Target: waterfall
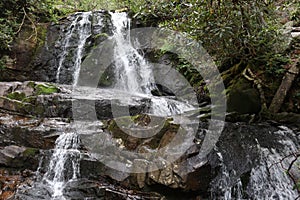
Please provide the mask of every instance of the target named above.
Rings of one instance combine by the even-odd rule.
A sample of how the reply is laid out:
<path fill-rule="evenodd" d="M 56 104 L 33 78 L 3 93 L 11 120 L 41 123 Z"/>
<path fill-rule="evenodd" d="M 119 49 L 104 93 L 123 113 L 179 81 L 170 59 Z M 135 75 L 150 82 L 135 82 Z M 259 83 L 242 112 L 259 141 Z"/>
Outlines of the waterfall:
<path fill-rule="evenodd" d="M 153 73 L 153 67 L 136 48 L 133 47 L 132 42 L 130 36 L 130 19 L 126 13 L 111 13 L 113 26 L 114 26 L 113 37 L 115 40 L 114 55 L 115 75 L 116 79 L 115 88 L 132 93 L 136 93 L 145 94 L 150 96 L 152 104 L 151 113 L 155 115 L 164 116 L 169 116 L 182 113 L 186 111 L 194 109 L 194 107 L 182 102 L 162 97 L 156 97 L 151 94 L 151 90 L 157 89 L 155 85 L 155 81 Z M 135 42 L 135 46 L 139 47 L 138 41 L 133 41 Z"/>
<path fill-rule="evenodd" d="M 273 149 L 274 144 L 270 145 L 255 143 L 251 142 L 260 138 L 255 136 L 247 138 L 248 142 L 242 143 L 243 139 L 254 134 L 242 129 L 245 134 L 237 135 L 231 135 L 229 139 L 239 139 L 235 141 L 230 140 L 220 144 L 220 150 L 214 149 L 219 157 L 212 169 L 214 177 L 210 185 L 211 199 L 220 199 L 229 200 L 234 199 L 241 200 L 247 197 L 251 199 L 297 199 L 298 193 L 293 187 L 293 183 L 282 168 L 287 169 L 291 161 L 288 155 L 292 152 L 297 152 L 299 148 L 291 139 L 297 136 L 286 137 L 293 132 L 285 127 L 278 127 L 283 129 L 271 134 L 283 138 L 277 143 L 278 147 Z M 115 82 L 114 88 L 108 90 L 91 88 L 79 92 L 74 101 L 85 100 L 92 103 L 85 107 L 87 112 L 100 97 L 111 106 L 112 97 L 118 96 L 117 100 L 124 101 L 124 107 L 131 104 L 126 101 L 131 100 L 136 104 L 134 97 L 146 97 L 147 103 L 151 101 L 150 113 L 159 116 L 173 116 L 174 125 L 179 124 L 175 121 L 186 120 L 190 122 L 189 116 L 193 116 L 193 112 L 187 117 L 180 119 L 176 115 L 195 108 L 191 104 L 178 100 L 177 97 L 157 96 L 152 95 L 152 91 L 156 89 L 154 67 L 135 46 L 139 46 L 138 41 L 133 41 L 130 37 L 130 20 L 126 13 L 110 13 L 112 26 L 115 27 L 112 31 L 113 35 L 109 38 L 114 44 L 112 65 L 114 70 Z M 112 134 L 108 130 L 109 123 L 99 125 L 97 120 L 92 122 L 87 120 L 82 124 L 76 124 L 80 127 L 66 127 L 69 129 L 52 134 L 60 136 L 56 139 L 54 149 L 44 151 L 44 158 L 41 162 L 38 171 L 38 180 L 33 186 L 29 183 L 31 191 L 27 190 L 19 195 L 24 195 L 24 199 L 50 199 L 57 200 L 76 199 L 79 190 L 83 189 L 86 185 L 79 185 L 76 191 L 70 191 L 73 183 L 87 177 L 84 173 L 85 169 L 79 167 L 85 155 L 88 158 L 91 151 L 84 145 L 84 139 L 79 137 L 79 134 L 91 135 L 92 145 L 107 147 L 105 143 L 117 143 L 119 148 L 124 148 L 122 138 L 112 138 Z M 85 46 L 91 46 L 89 38 L 94 34 L 92 29 L 93 25 L 101 25 L 101 20 L 94 20 L 91 12 L 79 12 L 69 18 L 70 23 L 62 29 L 64 36 L 58 39 L 57 44 L 61 50 L 57 58 L 57 67 L 56 82 L 61 83 L 69 82 L 64 80 L 65 72 L 71 71 L 71 84 L 76 87 L 80 70 L 81 63 L 87 52 Z M 191 160 L 196 155 L 198 146 L 193 146 L 186 155 L 188 165 L 174 167 L 171 172 L 174 179 L 183 180 L 179 175 L 185 166 L 198 170 Z M 222 145 L 227 143 L 239 145 L 227 151 L 236 156 L 226 155 Z M 243 156 L 248 160 L 240 166 L 231 160 L 239 159 Z M 161 171 L 164 176 L 158 178 L 164 181 L 169 181 L 168 173 L 170 168 L 166 168 L 168 171 Z M 181 134 L 189 138 L 193 138 L 189 136 L 190 124 L 186 123 L 180 126 L 187 130 L 187 134 Z M 164 136 L 172 138 L 173 130 L 166 132 Z M 251 152 L 248 154 L 240 154 L 244 147 Z M 251 153 L 257 156 L 257 161 L 250 160 Z M 108 154 L 108 159 L 112 158 L 110 151 L 101 151 Z M 100 111 L 111 108 L 100 105 Z M 99 135 L 104 136 L 99 142 L 95 142 Z M 152 151 L 151 147 L 137 150 Z M 144 148 L 150 143 L 147 137 Z M 222 152 L 226 156 L 227 160 L 223 159 Z M 135 136 L 129 137 L 126 136 L 127 141 Z M 191 141 L 183 145 L 190 146 Z M 96 199 L 91 196 L 84 199 Z M 132 163 L 128 162 L 127 166 L 132 166 Z M 263 140 L 270 137 L 262 136 Z M 260 131 L 259 126 L 254 129 Z M 120 154 L 120 158 L 127 158 Z M 101 63 L 101 58 L 96 61 Z M 68 98 L 68 103 L 73 100 Z M 161 142 L 160 138 L 155 143 Z M 171 186 L 166 182 L 165 186 Z M 128 141 L 132 142 L 135 146 L 135 141 Z M 236 124 L 241 128 L 241 124 Z"/>
<path fill-rule="evenodd" d="M 66 29 L 67 31 L 64 38 L 60 41 L 59 41 L 62 45 L 62 51 L 58 57 L 58 66 L 56 76 L 56 82 L 60 83 L 63 82 L 60 78 L 62 71 L 63 66 L 66 65 L 67 60 L 66 58 L 71 55 L 73 65 L 71 70 L 73 71 L 72 82 L 73 80 L 73 85 L 76 85 L 77 83 L 80 70 L 81 61 L 83 54 L 83 53 L 87 38 L 91 35 L 91 22 L 89 18 L 90 17 L 92 13 L 90 12 L 84 12 L 82 13 L 77 13 L 75 19 L 74 18 L 72 22 Z M 71 47 L 75 47 L 75 51 L 70 51 L 69 48 Z"/>
<path fill-rule="evenodd" d="M 151 94 L 151 90 L 155 87 L 153 86 L 154 80 L 152 72 L 152 67 L 138 51 L 132 46 L 130 38 L 130 19 L 128 18 L 126 13 L 111 13 L 113 26 L 115 27 L 113 36 L 115 40 L 114 57 L 115 65 L 116 87 L 118 89 L 124 90 L 133 93 L 142 93 Z"/>
<path fill-rule="evenodd" d="M 168 116 L 180 113 L 191 108 L 190 106 L 182 102 L 164 97 L 156 97 L 151 94 L 152 90 L 156 89 L 152 66 L 136 48 L 132 45 L 130 37 L 130 20 L 126 13 L 110 13 L 113 27 L 113 35 L 110 39 L 114 40 L 114 53 L 113 58 L 114 70 L 116 79 L 115 88 L 111 91 L 113 95 L 123 90 L 127 94 L 136 94 L 144 96 L 152 100 L 152 107 L 151 112 L 156 115 L 163 116 Z M 37 182 L 32 192 L 33 193 L 46 190 L 46 194 L 52 199 L 61 200 L 67 199 L 64 195 L 68 184 L 80 178 L 80 161 L 81 157 L 79 133 L 75 132 L 61 132 L 56 140 L 54 149 L 48 163 L 45 159 L 42 163 L 47 165 L 45 174 L 41 175 L 41 180 Z M 56 82 L 61 83 L 69 82 L 61 78 L 66 76 L 68 70 L 72 70 L 72 85 L 76 87 L 80 70 L 82 60 L 85 55 L 85 47 L 89 37 L 92 35 L 92 31 L 93 22 L 101 26 L 101 20 L 94 22 L 92 12 L 80 12 L 70 17 L 71 23 L 62 30 L 66 34 L 56 42 L 61 45 L 61 52 L 58 56 L 58 64 L 56 78 Z M 80 134 L 87 131 L 82 126 Z M 81 96 L 89 97 L 92 94 L 86 95 L 82 93 Z M 45 168 L 45 166 L 41 166 L 40 169 Z M 135 45 L 138 46 L 137 40 Z M 44 194 L 37 194 L 41 196 Z"/>
<path fill-rule="evenodd" d="M 79 164 L 80 155 L 80 151 L 78 150 L 79 146 L 79 139 L 77 134 L 73 132 L 70 133 L 64 133 L 58 137 L 55 143 L 55 148 L 49 164 L 48 169 L 43 178 L 43 181 L 50 185 L 52 189 L 52 196 L 55 200 L 55 198 L 64 199 L 63 194 L 63 190 L 66 183 L 71 180 L 74 180 L 79 177 L 80 173 Z"/>

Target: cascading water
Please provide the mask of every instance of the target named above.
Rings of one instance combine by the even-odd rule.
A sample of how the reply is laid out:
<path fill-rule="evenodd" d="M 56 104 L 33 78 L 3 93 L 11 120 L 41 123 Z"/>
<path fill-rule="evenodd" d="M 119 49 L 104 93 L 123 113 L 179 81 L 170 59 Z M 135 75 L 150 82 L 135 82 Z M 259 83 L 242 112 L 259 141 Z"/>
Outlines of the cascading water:
<path fill-rule="evenodd" d="M 74 131 L 69 133 L 64 133 L 58 137 L 55 144 L 55 148 L 52 156 L 50 162 L 48 169 L 43 178 L 43 181 L 50 185 L 52 189 L 52 197 L 55 199 L 64 199 L 63 194 L 63 190 L 66 183 L 75 179 L 79 177 L 80 173 L 79 164 L 80 155 L 80 151 L 78 150 L 79 146 L 79 140 L 78 136 Z"/>
<path fill-rule="evenodd" d="M 79 144 L 79 140 L 78 135 L 74 132 L 69 133 L 62 133 L 56 141 L 54 151 L 51 157 L 47 172 L 43 175 L 42 181 L 49 185 L 52 191 L 52 195 L 51 195 L 53 199 L 64 199 L 63 194 L 63 190 L 67 182 L 74 180 L 79 177 L 80 173 L 79 167 L 80 151 L 78 150 Z M 60 83 L 60 78 L 62 66 L 63 66 L 67 56 L 72 52 L 73 64 L 73 85 L 76 85 L 78 79 L 82 57 L 87 38 L 91 35 L 91 19 L 90 19 L 92 12 L 84 12 L 82 13 L 77 13 L 75 18 L 67 29 L 66 37 L 63 40 L 63 51 L 59 57 L 58 66 L 56 77 L 56 81 Z M 69 52 L 68 49 L 70 46 L 70 40 L 76 40 L 76 46 L 75 51 Z"/>
<path fill-rule="evenodd" d="M 298 192 L 295 190 L 293 182 L 286 171 L 289 167 L 294 157 L 290 157 L 291 152 L 297 152 L 298 147 L 296 145 L 288 136 L 295 137 L 294 132 L 288 128 L 283 126 L 280 126 L 278 131 L 271 133 L 275 136 L 280 137 L 284 135 L 287 137 L 277 141 L 278 148 L 267 148 L 260 146 L 256 138 L 257 144 L 255 148 L 259 148 L 259 154 L 257 158 L 259 160 L 259 164 L 252 168 L 247 175 L 241 176 L 237 176 L 237 172 L 233 169 L 228 170 L 228 166 L 222 164 L 221 167 L 220 172 L 211 185 L 211 199 L 237 200 L 252 199 L 267 199 L 290 200 L 298 199 Z M 249 161 L 248 165 L 256 161 L 250 160 Z M 220 153 L 220 158 L 218 159 L 224 161 Z"/>
<path fill-rule="evenodd" d="M 66 184 L 80 177 L 80 168 L 79 163 L 81 154 L 79 148 L 80 143 L 78 134 L 75 132 L 61 132 L 55 143 L 55 147 L 49 162 L 47 166 L 46 172 L 41 178 L 36 185 L 37 191 L 42 191 L 45 187 L 49 194 L 50 198 L 60 200 L 66 199 L 63 193 Z M 68 64 L 67 57 L 71 57 L 72 69 L 72 84 L 76 86 L 78 78 L 82 58 L 87 39 L 92 35 L 92 12 L 83 12 L 81 13 L 77 13 L 73 16 L 72 21 L 69 26 L 67 26 L 65 37 L 63 37 L 62 41 L 57 41 L 63 45 L 62 51 L 58 58 L 58 67 L 56 77 L 56 83 L 64 82 L 60 78 L 64 69 L 69 68 Z M 44 163 L 48 163 L 45 159 Z M 100 21 L 95 23 L 102 23 Z M 49 197 L 44 197 L 48 199 Z"/>
<path fill-rule="evenodd" d="M 193 108 L 192 106 L 174 99 L 165 97 L 156 97 L 151 94 L 152 89 L 156 89 L 152 66 L 146 60 L 132 45 L 130 39 L 130 20 L 125 13 L 111 13 L 112 24 L 115 28 L 113 31 L 113 37 L 115 42 L 114 55 L 113 54 L 116 80 L 115 90 L 109 90 L 111 96 L 115 95 L 119 89 L 129 93 L 143 95 L 151 99 L 152 105 L 151 113 L 155 115 L 168 116 L 178 114 Z M 273 149 L 264 147 L 259 147 L 260 156 L 262 157 L 259 164 L 249 172 L 249 181 L 246 185 L 239 176 L 235 177 L 236 173 L 234 170 L 229 170 L 228 166 L 222 165 L 220 174 L 216 177 L 216 181 L 212 182 L 215 185 L 210 187 L 212 199 L 243 199 L 246 192 L 250 199 L 293 199 L 297 197 L 297 192 L 293 189 L 293 185 L 287 174 L 283 172 L 278 164 L 273 165 L 285 157 L 292 152 L 296 152 L 298 147 L 283 140 L 282 143 L 288 149 L 283 149 L 280 153 Z M 75 132 L 68 131 L 59 133 L 51 156 L 44 156 L 51 159 L 42 161 L 39 172 L 45 170 L 36 184 L 37 189 L 33 189 L 29 198 L 20 198 L 23 199 L 54 199 L 58 200 L 69 199 L 65 189 L 73 182 L 81 178 L 84 170 L 80 170 L 81 152 L 79 135 Z M 60 42 L 63 46 L 63 50 L 58 58 L 57 82 L 65 82 L 60 79 L 63 73 L 68 57 L 72 57 L 72 63 L 74 63 L 72 69 L 73 85 L 77 85 L 81 61 L 84 55 L 84 48 L 92 31 L 91 29 L 92 23 L 91 11 L 85 13 L 77 13 L 67 28 L 66 35 Z M 276 135 L 288 135 L 287 131 L 280 131 L 273 134 Z M 286 167 L 289 165 L 290 161 L 285 160 L 281 163 Z M 93 94 L 83 94 L 88 101 Z M 72 46 L 72 51 L 70 51 L 70 46 Z M 86 132 L 86 128 L 81 132 Z"/>
<path fill-rule="evenodd" d="M 61 54 L 59 55 L 58 66 L 56 77 L 56 82 L 61 83 L 60 77 L 62 68 L 64 66 L 66 59 L 67 56 L 71 56 L 73 60 L 73 66 L 71 70 L 73 71 L 73 84 L 76 85 L 77 83 L 78 78 L 80 69 L 81 61 L 83 55 L 84 47 L 86 43 L 87 38 L 91 35 L 91 22 L 89 18 L 91 16 L 91 12 L 85 12 L 83 13 L 77 13 L 75 18 L 72 22 L 67 28 L 67 32 L 62 42 L 61 42 L 63 46 L 63 50 Z M 75 45 L 76 47 L 75 52 L 71 51 L 72 52 L 69 51 L 71 40 L 77 40 L 75 41 Z"/>
<path fill-rule="evenodd" d="M 115 88 L 117 89 L 124 90 L 130 93 L 135 93 L 144 94 L 151 98 L 152 106 L 151 111 L 154 115 L 165 116 L 169 116 L 182 113 L 195 108 L 183 102 L 161 97 L 154 97 L 151 93 L 152 90 L 157 89 L 155 85 L 155 81 L 153 73 L 153 67 L 138 51 L 131 43 L 130 32 L 130 20 L 126 13 L 111 13 L 113 26 L 114 26 L 113 36 L 115 40 L 114 57 L 115 73 L 116 81 Z M 136 42 L 135 46 L 139 46 L 138 41 L 134 41 Z"/>
<path fill-rule="evenodd" d="M 128 18 L 126 13 L 111 13 L 112 17 L 112 23 L 115 28 L 113 32 L 114 34 L 113 36 L 115 40 L 114 57 L 115 65 L 116 87 L 117 89 L 121 89 L 133 93 L 140 93 L 151 94 L 151 90 L 155 87 L 153 86 L 154 80 L 152 72 L 152 67 L 136 49 L 132 45 L 130 39 L 130 19 Z"/>
<path fill-rule="evenodd" d="M 189 105 L 175 100 L 162 97 L 156 97 L 151 94 L 151 90 L 156 89 L 152 67 L 131 43 L 130 38 L 130 20 L 125 13 L 110 13 L 112 24 L 114 28 L 112 37 L 115 42 L 113 60 L 115 68 L 115 74 L 116 80 L 115 87 L 116 91 L 122 90 L 131 94 L 138 94 L 151 99 L 152 103 L 152 107 L 151 112 L 156 115 L 165 116 L 181 113 L 186 110 L 192 109 Z M 64 197 L 64 190 L 67 184 L 80 178 L 80 159 L 81 155 L 79 147 L 81 143 L 77 132 L 62 132 L 55 142 L 55 146 L 45 174 L 41 178 L 36 187 L 41 188 L 49 188 L 47 190 L 52 199 L 62 200 L 67 198 Z M 87 40 L 92 35 L 92 23 L 91 19 L 92 12 L 85 12 L 83 13 L 76 13 L 73 20 L 67 29 L 65 37 L 60 42 L 63 46 L 61 54 L 58 57 L 58 67 L 56 77 L 58 83 L 64 82 L 61 77 L 67 61 L 67 57 L 71 57 L 73 65 L 72 82 L 73 86 L 77 85 L 81 62 Z M 70 46 L 72 46 L 72 50 L 70 52 Z"/>

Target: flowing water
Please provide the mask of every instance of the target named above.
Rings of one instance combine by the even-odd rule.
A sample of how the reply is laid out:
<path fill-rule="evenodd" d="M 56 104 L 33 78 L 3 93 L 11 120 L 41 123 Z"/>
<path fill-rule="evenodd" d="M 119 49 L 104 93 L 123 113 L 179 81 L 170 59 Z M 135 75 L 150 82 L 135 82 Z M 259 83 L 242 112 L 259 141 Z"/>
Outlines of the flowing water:
<path fill-rule="evenodd" d="M 182 113 L 186 111 L 194 109 L 194 107 L 184 102 L 179 101 L 175 98 L 161 97 L 152 96 L 151 91 L 156 89 L 153 67 L 134 46 L 139 46 L 138 41 L 132 41 L 130 37 L 130 20 L 125 13 L 110 13 L 113 30 L 114 50 L 113 61 L 115 77 L 115 88 L 109 92 L 118 94 L 118 90 L 124 92 L 131 94 L 137 94 L 151 99 L 152 106 L 150 110 L 151 114 L 162 116 L 170 116 Z M 241 180 L 232 178 L 233 171 L 228 171 L 226 166 L 222 166 L 222 171 L 215 182 L 211 189 L 212 195 L 212 199 L 243 199 L 245 190 L 250 194 L 252 199 L 291 199 L 297 196 L 297 193 L 293 190 L 291 180 L 278 167 L 268 168 L 273 163 L 281 159 L 289 153 L 298 149 L 294 145 L 290 145 L 290 149 L 286 150 L 283 154 L 267 149 L 261 148 L 263 163 L 251 171 L 251 177 L 246 189 Z M 57 139 L 49 162 L 45 161 L 41 163 L 47 165 L 46 170 L 36 185 L 37 189 L 32 191 L 35 195 L 36 199 L 50 199 L 41 197 L 49 195 L 51 199 L 63 200 L 68 198 L 64 196 L 64 191 L 67 184 L 80 178 L 80 160 L 82 155 L 80 148 L 80 140 L 77 132 L 68 131 L 60 133 Z M 84 56 L 85 48 L 88 39 L 92 33 L 92 12 L 75 13 L 69 26 L 65 28 L 65 34 L 64 38 L 60 38 L 60 42 L 63 46 L 61 54 L 58 57 L 58 64 L 56 78 L 57 83 L 63 83 L 62 76 L 66 67 L 70 56 L 73 64 L 72 69 L 72 84 L 76 86 L 80 70 L 81 62 Z M 70 51 L 70 43 L 75 44 L 75 50 Z M 46 188 L 44 193 L 41 188 L 42 188 Z M 132 42 L 137 42 L 133 46 Z M 45 168 L 45 166 L 41 166 L 40 168 Z M 215 194 L 221 194 L 216 197 Z"/>
<path fill-rule="evenodd" d="M 62 69 L 65 64 L 67 56 L 71 56 L 72 57 L 73 65 L 72 69 L 73 73 L 73 84 L 76 85 L 78 79 L 82 57 L 87 38 L 91 35 L 91 22 L 90 18 L 92 13 L 90 12 L 84 12 L 82 13 L 77 13 L 75 19 L 74 18 L 72 22 L 66 29 L 66 33 L 64 38 L 60 42 L 62 45 L 63 50 L 61 54 L 59 55 L 57 72 L 56 75 L 56 82 L 60 83 L 63 82 L 60 77 L 61 73 L 62 73 Z M 75 47 L 76 45 L 75 51 L 70 52 L 69 49 L 71 42 L 69 41 L 74 40 L 75 40 Z"/>
<path fill-rule="evenodd" d="M 151 112 L 156 115 L 167 116 L 180 113 L 193 108 L 187 104 L 171 99 L 156 97 L 152 96 L 151 91 L 156 88 L 151 66 L 137 49 L 135 49 L 131 43 L 130 36 L 130 20 L 125 13 L 110 13 L 113 27 L 114 27 L 112 39 L 115 41 L 114 52 L 113 56 L 114 60 L 116 83 L 115 84 L 115 93 L 120 90 L 133 94 L 138 94 L 146 97 L 151 98 L 152 106 Z M 80 141 L 77 132 L 62 132 L 55 142 L 55 148 L 49 162 L 47 169 L 40 182 L 45 187 L 49 187 L 51 199 L 64 200 L 64 190 L 66 185 L 80 177 L 80 168 L 79 164 L 80 158 L 80 149 L 79 151 Z M 58 65 L 56 79 L 58 83 L 65 82 L 60 78 L 63 72 L 63 68 L 66 68 L 67 58 L 71 56 L 73 61 L 72 74 L 73 85 L 76 86 L 77 84 L 80 68 L 85 46 L 88 38 L 91 34 L 91 18 L 92 12 L 76 13 L 73 20 L 66 29 L 65 37 L 59 42 L 63 45 L 63 50 L 58 59 Z M 69 48 L 71 43 L 77 47 L 70 52 Z"/>
<path fill-rule="evenodd" d="M 79 144 L 79 140 L 78 136 L 74 131 L 69 133 L 64 133 L 60 135 L 56 141 L 54 151 L 51 157 L 47 172 L 45 174 L 42 181 L 50 185 L 52 189 L 52 197 L 55 199 L 64 199 L 63 194 L 63 190 L 66 182 L 71 181 L 76 179 L 80 177 L 79 161 L 80 157 Z"/>
<path fill-rule="evenodd" d="M 152 71 L 152 67 L 137 50 L 132 46 L 130 38 L 130 19 L 128 18 L 126 13 L 111 13 L 112 17 L 112 22 L 115 28 L 113 32 L 116 44 L 114 50 L 115 69 L 116 83 L 116 88 L 121 89 L 127 91 L 131 93 L 140 93 L 151 94 L 151 92 L 154 88 L 154 79 Z"/>
<path fill-rule="evenodd" d="M 150 92 L 156 89 L 155 80 L 153 73 L 153 67 L 136 48 L 133 47 L 132 42 L 135 42 L 134 46 L 139 48 L 139 44 L 138 41 L 132 41 L 130 37 L 130 19 L 126 13 L 111 13 L 113 26 L 114 26 L 113 36 L 115 40 L 114 56 L 115 74 L 116 79 L 115 88 L 132 93 L 144 94 L 151 98 L 152 105 L 151 112 L 152 114 L 160 116 L 170 116 L 176 114 L 180 114 L 186 111 L 191 110 L 196 108 L 184 102 L 178 101 L 172 99 L 160 97 L 154 97 Z"/>

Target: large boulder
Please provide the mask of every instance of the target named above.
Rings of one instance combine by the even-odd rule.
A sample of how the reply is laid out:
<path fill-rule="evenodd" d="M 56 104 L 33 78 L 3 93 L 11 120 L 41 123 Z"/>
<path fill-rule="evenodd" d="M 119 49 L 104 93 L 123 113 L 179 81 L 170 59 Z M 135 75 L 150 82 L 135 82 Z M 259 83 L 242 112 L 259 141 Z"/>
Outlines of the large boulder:
<path fill-rule="evenodd" d="M 122 115 L 132 114 L 133 115 L 146 112 L 149 110 L 151 101 L 149 98 L 136 96 L 131 94 L 123 94 L 119 91 L 119 95 L 115 95 L 109 89 L 100 89 L 80 88 L 71 92 L 71 86 L 61 85 L 29 81 L 31 82 L 1 82 L 0 85 L 2 96 L 0 96 L 0 108 L 12 112 L 18 113 L 26 116 L 47 117 L 54 117 L 71 118 L 75 117 L 78 119 L 89 119 L 89 112 L 87 111 L 95 112 L 98 119 L 107 119 L 113 117 L 112 107 L 116 110 L 130 110 L 126 112 Z"/>
<path fill-rule="evenodd" d="M 299 147 L 297 136 L 291 129 L 277 124 L 272 124 L 264 123 L 251 125 L 244 123 L 227 123 L 223 132 L 216 146 L 209 155 L 203 157 L 200 153 L 201 145 L 199 146 L 197 138 L 202 138 L 204 135 L 198 135 L 189 149 L 177 160 L 158 170 L 141 173 L 132 174 L 127 172 L 124 167 L 124 172 L 107 167 L 107 161 L 102 156 L 106 156 L 104 148 L 105 144 L 99 140 L 100 146 L 91 145 L 98 139 L 104 137 L 96 137 L 96 135 L 108 134 L 105 138 L 109 138 L 110 144 L 116 145 L 116 147 L 136 152 L 154 151 L 169 143 L 173 136 L 177 134 L 178 125 L 171 123 L 167 123 L 158 134 L 151 138 L 143 139 L 139 138 L 134 139 L 126 133 L 126 127 L 123 123 L 119 123 L 119 128 L 114 120 L 110 121 L 103 127 L 103 131 L 82 138 L 87 152 L 86 156 L 81 162 L 82 173 L 90 178 L 102 176 L 107 177 L 125 186 L 135 189 L 150 189 L 164 194 L 167 198 L 171 198 L 173 192 L 180 191 L 177 196 L 190 194 L 192 198 L 197 198 L 200 196 L 204 198 L 222 199 L 229 195 L 233 198 L 242 198 L 265 199 L 270 196 L 277 197 L 284 197 L 290 199 L 298 195 L 297 191 L 294 187 L 294 183 L 290 176 L 285 172 L 293 159 L 292 152 L 296 152 Z M 145 158 L 131 159 L 133 169 L 137 167 L 144 170 L 151 160 Z M 129 159 L 128 155 L 120 153 L 121 154 L 109 154 L 112 160 L 119 159 L 119 161 Z M 133 120 L 140 119 L 143 123 L 149 121 L 146 116 L 134 118 Z M 299 175 L 298 169 L 294 166 L 291 172 L 295 174 L 295 178 Z M 207 124 L 201 122 L 201 127 L 207 127 Z M 88 157 L 90 151 L 94 156 Z M 108 148 L 106 152 L 112 152 Z M 273 174 L 268 174 L 269 170 Z M 135 121 L 137 124 L 141 121 Z M 120 156 L 116 159 L 114 156 Z"/>

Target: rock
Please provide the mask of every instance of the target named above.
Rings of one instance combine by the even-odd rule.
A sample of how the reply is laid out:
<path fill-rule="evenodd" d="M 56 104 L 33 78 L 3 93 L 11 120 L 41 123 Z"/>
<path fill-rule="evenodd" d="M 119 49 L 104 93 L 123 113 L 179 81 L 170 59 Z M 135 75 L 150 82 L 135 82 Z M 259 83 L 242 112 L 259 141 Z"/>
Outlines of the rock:
<path fill-rule="evenodd" d="M 127 185 L 134 189 L 143 188 L 155 188 L 156 185 L 163 187 L 176 189 L 188 194 L 195 191 L 193 199 L 200 196 L 205 198 L 211 196 L 217 199 L 222 198 L 228 193 L 237 199 L 239 192 L 245 195 L 240 198 L 255 198 L 264 197 L 261 193 L 257 194 L 252 191 L 253 187 L 253 181 L 260 175 L 256 174 L 261 172 L 264 177 L 264 169 L 275 163 L 290 153 L 292 149 L 296 150 L 296 143 L 292 142 L 297 140 L 292 131 L 287 128 L 272 126 L 266 123 L 260 124 L 249 125 L 245 123 L 226 123 L 226 126 L 214 150 L 206 157 L 202 157 L 199 153 L 200 148 L 196 144 L 192 147 L 176 161 L 158 170 L 149 172 L 134 174 L 129 174 L 125 172 L 119 172 L 117 176 L 109 176 L 122 184 Z M 270 194 L 275 194 L 277 190 L 286 191 L 283 196 L 289 194 L 293 196 L 297 193 L 292 186 L 292 181 L 286 174 L 284 168 L 276 167 L 274 173 L 279 176 L 270 178 L 263 177 L 265 188 L 278 188 L 276 189 L 264 189 Z M 137 146 L 141 149 L 148 149 L 150 145 L 155 149 L 162 145 L 168 144 L 170 137 L 167 133 L 172 130 L 169 126 L 162 135 L 157 134 L 158 146 L 152 146 L 149 139 L 145 142 L 139 142 Z M 150 167 L 149 162 L 145 159 L 138 159 L 132 164 L 136 168 L 146 169 Z M 122 139 L 123 149 L 128 143 L 127 138 L 122 136 L 118 129 L 110 129 L 112 134 L 117 133 Z M 275 182 L 280 181 L 280 177 L 286 181 L 286 184 L 280 185 Z M 105 170 L 99 173 L 100 176 L 108 176 Z M 285 151 L 284 149 L 285 144 L 289 144 Z"/>
<path fill-rule="evenodd" d="M 65 84 L 73 84 L 73 77 L 74 67 L 75 60 L 73 55 L 77 55 L 76 51 L 78 47 L 78 43 L 80 32 L 75 28 L 72 33 L 72 37 L 68 41 L 68 48 L 65 47 L 66 39 L 66 32 L 71 29 L 72 23 L 81 13 L 79 12 L 62 19 L 58 23 L 52 24 L 48 27 L 46 41 L 45 46 L 41 50 L 39 54 L 37 54 L 31 63 L 31 68 L 33 69 L 33 73 L 26 79 L 33 80 L 43 81 L 50 82 L 57 82 Z M 109 13 L 106 11 L 93 11 L 90 16 L 89 19 L 91 23 L 90 30 L 91 34 L 87 39 L 83 50 L 82 61 L 86 57 L 94 47 L 104 41 L 107 37 L 107 36 L 112 34 L 112 26 Z M 65 57 L 61 66 L 59 80 L 56 80 L 57 78 L 58 63 L 61 62 L 62 56 L 63 54 Z"/>
<path fill-rule="evenodd" d="M 37 155 L 39 151 L 38 149 L 30 148 L 23 147 L 14 145 L 9 145 L 11 146 L 7 146 L 2 149 L 0 149 L 0 165 L 10 168 L 28 169 L 35 170 L 37 167 L 39 162 L 38 159 Z"/>
<path fill-rule="evenodd" d="M 299 128 L 300 128 L 300 114 L 294 113 L 280 112 L 282 113 L 277 113 L 272 116 L 273 119 L 280 123 L 285 124 Z"/>
<path fill-rule="evenodd" d="M 227 103 L 227 111 L 230 112 L 236 112 L 240 114 L 249 114 L 258 113 L 261 109 L 261 103 L 258 91 L 257 90 L 253 88 L 249 88 L 242 86 L 232 86 L 232 88 L 229 93 Z"/>
<path fill-rule="evenodd" d="M 105 119 L 113 117 L 112 104 L 115 111 L 126 111 L 123 113 L 118 113 L 122 115 L 128 115 L 127 109 L 129 109 L 129 113 L 133 115 L 149 111 L 151 100 L 148 98 L 126 94 L 114 95 L 109 90 L 101 89 L 92 90 L 88 89 L 84 89 L 76 90 L 76 93 L 71 91 L 71 86 L 67 86 L 51 84 L 39 82 L 22 82 L 11 83 L 1 82 L 0 86 L 8 89 L 1 92 L 5 95 L 0 96 L 0 108 L 27 116 L 48 117 L 53 117 L 72 118 L 75 116 L 77 120 L 90 118 L 88 110 L 96 113 L 98 119 Z"/>
<path fill-rule="evenodd" d="M 298 154 L 297 156 L 291 155 L 293 156 L 289 156 L 291 157 L 288 159 L 292 161 L 290 171 L 288 172 L 291 177 L 291 179 L 292 177 L 295 183 L 299 184 L 300 182 L 300 158 Z M 299 191 L 299 188 L 300 190 L 299 185 L 297 187 Z"/>
<path fill-rule="evenodd" d="M 8 58 L 6 60 L 6 68 L 3 70 L 1 70 L 0 77 L 0 81 L 24 81 L 29 80 L 32 75 L 34 70 L 31 65 L 33 59 L 40 51 L 40 50 L 45 43 L 47 24 L 45 23 L 36 24 L 37 35 L 33 37 L 32 33 L 32 29 L 31 25 L 24 25 L 12 43 L 11 48 L 8 54 Z"/>
<path fill-rule="evenodd" d="M 158 200 L 163 200 L 164 198 L 163 196 L 157 193 L 153 192 L 142 192 L 131 190 L 126 189 L 119 186 L 114 186 L 110 184 L 104 179 L 98 180 L 78 179 L 67 183 L 63 192 L 65 198 L 75 200 L 91 198 L 111 200 L 118 199 L 122 200 L 133 199 Z M 18 192 L 15 196 L 15 199 L 21 200 L 42 199 L 49 199 L 51 198 L 49 190 L 46 186 L 42 184 L 38 185 L 34 188 L 30 188 L 32 187 L 25 182 L 21 187 Z"/>
<path fill-rule="evenodd" d="M 64 119 L 39 119 L 14 115 L 6 114 L 0 112 L 0 146 L 4 146 L 15 145 L 41 149 L 48 149 L 53 148 L 55 140 L 57 136 L 58 132 L 63 131 L 68 125 Z"/>
<path fill-rule="evenodd" d="M 4 149 L 0 150 L 0 165 L 10 166 L 13 160 L 15 159 L 22 153 L 26 150 L 26 148 L 13 145 L 9 146 L 4 147 Z"/>

